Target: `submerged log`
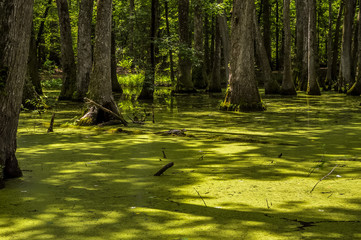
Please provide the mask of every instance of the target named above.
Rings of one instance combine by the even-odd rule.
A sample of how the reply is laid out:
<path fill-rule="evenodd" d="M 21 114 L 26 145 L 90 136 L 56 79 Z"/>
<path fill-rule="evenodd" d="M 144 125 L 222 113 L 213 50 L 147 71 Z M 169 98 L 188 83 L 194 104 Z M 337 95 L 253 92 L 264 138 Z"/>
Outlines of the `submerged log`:
<path fill-rule="evenodd" d="M 153 175 L 155 176 L 161 176 L 166 170 L 174 165 L 174 164 L 175 163 L 171 162 L 167 164 L 162 167 L 158 172 Z"/>

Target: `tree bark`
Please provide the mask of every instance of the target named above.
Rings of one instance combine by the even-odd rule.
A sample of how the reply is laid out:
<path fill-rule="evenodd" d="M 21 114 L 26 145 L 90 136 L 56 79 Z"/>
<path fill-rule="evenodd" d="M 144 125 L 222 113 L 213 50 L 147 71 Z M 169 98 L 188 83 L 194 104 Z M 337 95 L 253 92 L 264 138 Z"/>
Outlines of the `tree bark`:
<path fill-rule="evenodd" d="M 307 31 L 308 21 L 306 8 L 307 4 L 307 1 L 301 0 L 296 0 L 296 51 L 295 68 L 294 75 L 296 82 L 298 85 L 298 89 L 302 90 L 306 90 L 307 86 Z M 306 63 L 303 63 L 305 59 Z"/>
<path fill-rule="evenodd" d="M 204 52 L 203 41 L 203 16 L 202 12 L 203 8 L 202 0 L 198 0 L 193 4 L 195 5 L 194 10 L 194 47 L 196 58 L 197 59 L 196 64 L 193 65 L 192 74 L 192 78 L 195 88 L 199 89 L 203 89 L 206 88 L 207 84 L 206 83 L 207 77 L 206 68 L 205 70 L 203 59 L 204 61 L 204 57 L 203 50 Z"/>
<path fill-rule="evenodd" d="M 315 55 L 317 51 L 316 50 L 316 0 L 308 0 L 309 21 L 308 22 L 308 81 L 307 94 L 310 95 L 321 95 L 320 89 L 317 80 L 316 68 L 317 68 L 316 64 Z"/>
<path fill-rule="evenodd" d="M 27 67 L 27 63 L 31 31 L 32 17 L 33 1 L 23 0 L 0 0 L 0 31 L 1 35 L 0 40 L 0 188 L 4 186 L 4 179 L 9 178 L 21 177 L 22 175 L 15 153 L 17 147 L 16 142 L 16 138 L 24 81 Z"/>
<path fill-rule="evenodd" d="M 260 110 L 264 110 L 258 90 L 255 77 L 254 60 L 254 25 L 253 21 L 255 20 L 254 13 L 254 0 L 235 0 L 233 3 L 232 26 L 231 41 L 231 74 L 229 87 L 224 101 L 221 105 L 221 109 L 228 110 L 239 110 L 243 111 Z"/>
<path fill-rule="evenodd" d="M 230 42 L 229 31 L 225 12 L 223 11 L 221 15 L 217 16 L 218 26 L 222 42 L 223 56 L 223 60 L 222 64 L 224 65 L 225 73 L 225 77 L 228 85 L 230 71 L 229 71 L 230 51 Z M 218 3 L 222 3 L 224 1 L 222 0 L 218 0 Z M 223 79 L 223 77 L 220 78 Z"/>
<path fill-rule="evenodd" d="M 190 56 L 191 42 L 189 28 L 189 0 L 178 0 L 179 34 L 180 47 L 179 52 L 179 59 L 178 66 L 179 70 L 176 89 L 176 92 L 194 92 L 194 88 L 192 80 L 191 71 L 192 66 Z"/>
<path fill-rule="evenodd" d="M 120 93 L 120 95 L 123 91 L 119 82 L 118 81 L 117 72 L 117 68 L 116 49 L 116 43 L 115 28 L 113 20 L 112 22 L 111 43 L 111 73 L 112 91 L 118 93 Z"/>
<path fill-rule="evenodd" d="M 209 85 L 207 91 L 210 92 L 221 92 L 221 40 L 219 22 L 220 18 L 217 17 L 216 20 L 215 44 L 214 54 L 213 59 L 211 76 L 209 80 Z"/>
<path fill-rule="evenodd" d="M 333 55 L 332 50 L 333 52 L 333 45 L 332 47 L 333 41 L 332 43 L 333 35 L 332 26 L 334 25 L 332 24 L 333 18 L 333 10 L 332 6 L 333 0 L 329 0 L 329 22 L 328 31 L 327 50 L 327 71 L 325 83 L 327 87 L 328 90 L 330 90 L 334 80 L 332 74 L 332 66 L 333 58 L 332 60 Z"/>
<path fill-rule="evenodd" d="M 29 52 L 28 63 L 28 69 L 29 77 L 35 89 L 36 93 L 40 95 L 43 94 L 40 78 L 39 73 L 38 63 L 37 52 L 36 42 L 33 24 L 32 25 L 31 36 Z"/>
<path fill-rule="evenodd" d="M 149 54 L 150 52 L 149 60 L 150 60 L 149 64 L 145 73 L 145 78 L 143 84 L 142 90 L 140 94 L 139 99 L 153 99 L 154 89 L 155 74 L 156 62 L 156 54 L 155 43 L 157 35 L 158 29 L 157 18 L 158 20 L 159 1 L 157 0 L 152 0 L 151 5 L 151 20 L 150 33 L 150 37 Z"/>
<path fill-rule="evenodd" d="M 56 0 L 57 4 L 59 19 L 60 32 L 61 48 L 61 59 L 63 75 L 62 80 L 63 78 L 61 91 L 59 96 L 59 100 L 71 100 L 76 89 L 76 69 L 75 60 L 72 41 L 70 19 L 68 5 L 67 0 Z"/>
<path fill-rule="evenodd" d="M 263 33 L 264 45 L 268 60 L 269 63 L 271 63 L 271 27 L 270 16 L 271 8 L 269 0 L 264 0 L 263 3 Z"/>
<path fill-rule="evenodd" d="M 173 52 L 171 46 L 169 49 L 169 59 L 170 75 L 172 86 L 176 85 L 175 84 L 174 64 L 173 59 Z M 166 0 L 165 3 L 165 10 L 166 26 L 167 36 L 170 40 L 171 35 L 170 32 L 169 17 L 168 0 Z"/>
<path fill-rule="evenodd" d="M 352 63 L 351 47 L 352 43 L 352 27 L 354 16 L 354 6 L 355 0 L 349 0 L 345 2 L 345 13 L 343 25 L 343 35 L 341 55 L 340 66 L 340 70 L 338 82 L 338 92 L 345 92 L 348 85 L 352 83 L 352 77 L 351 73 Z"/>
<path fill-rule="evenodd" d="M 81 100 L 86 96 L 88 89 L 92 67 L 92 49 L 91 36 L 93 7 L 94 1 L 92 0 L 81 0 L 79 12 L 78 29 L 78 41 L 77 50 L 78 52 L 77 57 L 78 59 L 77 72 L 76 89 L 77 93 L 75 97 L 76 99 Z"/>
<path fill-rule="evenodd" d="M 332 68 L 332 79 L 334 79 L 336 80 L 338 76 L 338 70 L 339 68 L 337 67 L 338 63 L 339 49 L 340 31 L 342 17 L 343 15 L 344 1 L 341 1 L 336 23 L 334 40 L 333 45 L 333 49 Z"/>
<path fill-rule="evenodd" d="M 277 81 L 273 78 L 272 71 L 269 60 L 268 59 L 266 49 L 264 45 L 263 39 L 261 35 L 260 29 L 257 21 L 254 21 L 254 28 L 255 38 L 256 48 L 256 52 L 260 66 L 263 75 L 265 91 L 265 94 L 279 94 L 280 92 L 280 87 Z"/>
<path fill-rule="evenodd" d="M 294 84 L 292 76 L 291 61 L 291 39 L 290 18 L 290 0 L 284 0 L 284 9 L 283 13 L 284 21 L 284 32 L 285 36 L 284 41 L 284 62 L 283 66 L 284 68 L 283 75 L 283 79 L 281 89 L 281 93 L 284 95 L 297 95 Z"/>
<path fill-rule="evenodd" d="M 95 34 L 93 68 L 90 81 L 88 94 L 89 98 L 101 105 L 103 107 L 119 115 L 119 110 L 115 102 L 112 94 L 111 73 L 111 40 L 112 18 L 112 0 L 98 0 L 97 5 L 97 10 Z M 106 122 L 114 119 L 114 116 L 96 106 L 91 106 L 88 111 L 79 121 L 79 125 L 93 125 Z"/>
<path fill-rule="evenodd" d="M 357 59 L 357 67 L 356 80 L 355 82 L 349 90 L 348 89 L 347 95 L 358 96 L 360 96 L 361 92 L 361 39 L 359 36 L 357 40 L 358 40 Z M 359 19 L 358 24 L 358 32 L 361 33 L 361 22 Z M 361 15 L 361 1 L 359 1 L 359 13 L 357 14 Z"/>

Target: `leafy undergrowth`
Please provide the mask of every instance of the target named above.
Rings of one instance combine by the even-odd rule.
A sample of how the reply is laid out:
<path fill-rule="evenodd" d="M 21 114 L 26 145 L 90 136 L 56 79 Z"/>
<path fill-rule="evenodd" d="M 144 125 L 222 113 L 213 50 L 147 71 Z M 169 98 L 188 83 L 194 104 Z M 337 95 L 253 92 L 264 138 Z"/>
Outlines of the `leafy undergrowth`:
<path fill-rule="evenodd" d="M 351 239 L 361 239 L 361 175 L 361 148 L 360 144 L 361 126 L 361 114 L 360 99 L 326 92 L 321 97 L 312 97 L 299 93 L 299 97 L 287 98 L 268 96 L 263 98 L 268 111 L 257 113 L 238 113 L 217 111 L 222 95 L 182 95 L 156 99 L 152 106 L 142 103 L 138 106 L 139 115 L 144 108 L 150 114 L 154 108 L 154 125 L 150 115 L 144 125 L 131 124 L 127 127 L 117 126 L 87 128 L 74 126 L 73 123 L 85 108 L 79 104 L 59 103 L 51 110 L 40 115 L 34 112 L 21 114 L 17 156 L 24 173 L 24 178 L 6 181 L 6 189 L 0 190 L 0 240 L 15 239 L 83 239 L 87 240 L 116 239 Z M 157 133 L 172 129 L 186 129 L 186 136 L 175 136 Z M 170 161 L 175 165 L 158 178 L 152 175 Z M 54 133 L 46 134 L 52 112 L 56 112 Z M 317 182 L 336 166 L 335 170 L 311 191 Z M 134 108 L 129 108 L 124 114 L 132 117 Z"/>

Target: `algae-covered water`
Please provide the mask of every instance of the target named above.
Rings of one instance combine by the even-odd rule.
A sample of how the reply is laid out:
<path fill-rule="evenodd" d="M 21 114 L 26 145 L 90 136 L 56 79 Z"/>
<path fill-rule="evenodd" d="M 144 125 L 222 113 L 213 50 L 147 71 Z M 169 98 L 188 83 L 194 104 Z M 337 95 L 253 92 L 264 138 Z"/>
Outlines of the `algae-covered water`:
<path fill-rule="evenodd" d="M 324 93 L 319 97 L 312 97 L 299 93 L 298 97 L 284 98 L 276 96 L 264 96 L 263 100 L 267 107 L 267 112 L 239 113 L 217 111 L 223 95 L 182 95 L 157 99 L 153 105 L 142 103 L 136 107 L 121 103 L 125 115 L 134 118 L 133 113 L 141 114 L 144 108 L 149 114 L 154 110 L 154 124 L 151 113 L 144 125 L 130 123 L 129 127 L 115 126 L 90 128 L 73 126 L 73 122 L 82 114 L 84 106 L 71 103 L 59 103 L 45 113 L 29 112 L 22 113 L 19 125 L 17 155 L 25 177 L 7 181 L 5 189 L 0 190 L 0 240 L 11 240 L 62 239 L 66 240 L 159 239 L 341 239 L 361 239 L 361 143 L 361 115 L 360 98 L 348 97 L 333 93 Z M 186 129 L 186 136 L 175 136 L 161 133 L 171 129 Z M 159 177 L 153 176 L 160 168 L 171 161 L 175 165 Z M 53 112 L 56 112 L 54 133 L 46 133 Z"/>

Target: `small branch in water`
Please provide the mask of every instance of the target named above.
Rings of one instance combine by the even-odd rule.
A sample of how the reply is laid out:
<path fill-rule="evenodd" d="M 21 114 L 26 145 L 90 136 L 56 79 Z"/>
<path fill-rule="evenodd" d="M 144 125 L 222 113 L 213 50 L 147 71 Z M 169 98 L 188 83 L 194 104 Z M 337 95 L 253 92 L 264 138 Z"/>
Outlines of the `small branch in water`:
<path fill-rule="evenodd" d="M 197 193 L 203 202 L 205 206 L 206 207 L 207 207 L 206 203 L 203 198 L 200 194 L 196 189 L 195 187 L 194 189 Z"/>
<path fill-rule="evenodd" d="M 163 156 L 163 158 L 167 159 L 165 158 L 167 158 L 164 150 L 162 150 Z"/>
<path fill-rule="evenodd" d="M 313 191 L 319 183 L 331 174 L 338 166 L 337 164 L 332 170 L 318 181 L 314 186 L 310 192 L 311 194 Z"/>
<path fill-rule="evenodd" d="M 154 105 L 152 108 L 152 121 L 154 125 L 155 122 L 154 109 Z"/>
<path fill-rule="evenodd" d="M 87 104 L 91 104 L 108 113 L 120 120 L 123 124 L 123 125 L 127 126 L 128 123 L 127 122 L 121 115 L 122 114 L 118 114 L 106 108 L 90 99 L 85 97 L 84 100 L 85 100 Z"/>
<path fill-rule="evenodd" d="M 171 162 L 167 164 L 161 168 L 158 172 L 153 175 L 155 176 L 159 176 L 163 174 L 166 170 L 174 165 L 174 164 L 175 163 Z"/>
<path fill-rule="evenodd" d="M 49 134 L 49 132 L 53 132 L 53 127 L 54 123 L 55 113 L 53 113 L 52 116 L 50 123 L 50 125 L 47 131 Z"/>

